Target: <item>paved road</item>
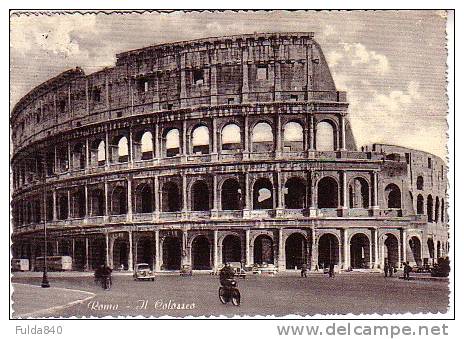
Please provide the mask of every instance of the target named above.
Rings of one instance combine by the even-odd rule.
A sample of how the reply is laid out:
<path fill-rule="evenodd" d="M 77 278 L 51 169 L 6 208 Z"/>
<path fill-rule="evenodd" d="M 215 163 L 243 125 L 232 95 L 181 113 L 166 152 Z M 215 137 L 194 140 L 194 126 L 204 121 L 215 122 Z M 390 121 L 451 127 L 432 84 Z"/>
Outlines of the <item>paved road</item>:
<path fill-rule="evenodd" d="M 101 317 L 111 315 L 153 316 L 157 317 L 165 315 L 180 317 L 191 315 L 275 315 L 298 314 L 306 315 L 323 314 L 350 314 L 371 313 L 386 314 L 393 313 L 446 312 L 449 300 L 448 282 L 424 280 L 405 281 L 397 278 L 385 278 L 380 274 L 366 273 L 338 274 L 333 280 L 322 274 L 315 274 L 302 279 L 295 274 L 280 274 L 276 276 L 247 276 L 246 280 L 239 279 L 239 286 L 242 296 L 242 305 L 238 307 L 220 304 L 217 294 L 219 284 L 217 277 L 201 274 L 190 277 L 180 277 L 176 275 L 168 275 L 158 276 L 155 282 L 147 281 L 134 281 L 130 275 L 117 275 L 113 277 L 114 283 L 110 291 L 104 291 L 93 283 L 93 277 L 78 274 L 72 275 L 51 274 L 49 279 L 52 286 L 68 288 L 96 293 L 94 299 L 51 313 L 55 316 L 92 316 Z M 12 281 L 40 285 L 40 277 L 17 274 Z M 171 309 L 179 307 L 184 309 Z"/>

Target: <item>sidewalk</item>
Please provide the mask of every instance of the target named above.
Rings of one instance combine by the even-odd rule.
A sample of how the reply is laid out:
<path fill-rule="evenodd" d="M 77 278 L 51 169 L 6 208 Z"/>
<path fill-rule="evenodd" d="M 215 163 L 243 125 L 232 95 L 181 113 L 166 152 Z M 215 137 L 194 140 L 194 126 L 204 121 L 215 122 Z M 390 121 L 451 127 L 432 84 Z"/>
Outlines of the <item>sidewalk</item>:
<path fill-rule="evenodd" d="M 78 303 L 82 303 L 94 297 L 94 293 L 89 292 L 55 287 L 45 288 L 36 285 L 13 283 L 13 289 L 12 298 L 13 302 L 12 306 L 13 312 L 12 318 L 35 318 L 51 316 L 53 312 Z"/>

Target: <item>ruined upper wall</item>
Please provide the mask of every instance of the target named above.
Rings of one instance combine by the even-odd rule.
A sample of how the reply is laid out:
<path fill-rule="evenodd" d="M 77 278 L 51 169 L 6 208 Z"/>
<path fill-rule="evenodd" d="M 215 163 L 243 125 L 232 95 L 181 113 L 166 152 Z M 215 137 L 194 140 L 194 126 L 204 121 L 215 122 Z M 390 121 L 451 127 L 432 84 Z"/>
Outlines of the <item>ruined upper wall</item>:
<path fill-rule="evenodd" d="M 116 66 L 85 76 L 81 69 L 68 71 L 34 89 L 14 107 L 11 118 L 13 141 L 14 146 L 20 146 L 64 130 L 89 124 L 132 115 L 202 106 L 233 105 L 245 103 L 283 101 L 318 101 L 346 104 L 346 93 L 337 91 L 322 50 L 313 37 L 313 33 L 266 33 L 205 39 L 158 45 L 117 54 Z"/>

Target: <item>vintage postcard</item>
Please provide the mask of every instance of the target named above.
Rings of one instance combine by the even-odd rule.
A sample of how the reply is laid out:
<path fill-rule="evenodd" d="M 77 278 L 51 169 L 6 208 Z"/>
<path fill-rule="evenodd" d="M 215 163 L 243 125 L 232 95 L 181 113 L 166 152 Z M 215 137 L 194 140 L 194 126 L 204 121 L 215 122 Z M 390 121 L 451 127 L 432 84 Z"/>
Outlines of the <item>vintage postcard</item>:
<path fill-rule="evenodd" d="M 452 225 L 449 215 L 449 195 L 447 63 L 447 24 L 452 11 L 215 11 L 10 11 L 10 19 L 11 317 L 16 319 L 43 318 L 237 316 L 250 317 L 381 316 L 446 317 L 452 305 L 449 280 Z"/>

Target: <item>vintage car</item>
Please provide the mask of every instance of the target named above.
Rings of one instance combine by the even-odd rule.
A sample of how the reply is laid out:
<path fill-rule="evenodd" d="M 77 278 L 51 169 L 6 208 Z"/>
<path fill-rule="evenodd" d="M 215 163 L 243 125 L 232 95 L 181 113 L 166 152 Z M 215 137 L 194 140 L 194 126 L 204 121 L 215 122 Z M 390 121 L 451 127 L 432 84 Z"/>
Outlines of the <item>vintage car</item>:
<path fill-rule="evenodd" d="M 261 274 L 274 275 L 277 273 L 277 269 L 274 264 L 273 264 L 261 263 L 263 264 L 258 264 L 254 266 L 253 265 L 252 272 L 254 274 Z"/>
<path fill-rule="evenodd" d="M 229 263 L 230 267 L 234 270 L 234 275 L 237 277 L 245 279 L 246 277 L 246 273 L 242 266 L 241 262 L 231 262 Z"/>
<path fill-rule="evenodd" d="M 191 265 L 185 264 L 181 266 L 180 272 L 180 276 L 192 276 L 192 270 Z"/>
<path fill-rule="evenodd" d="M 138 263 L 140 264 L 136 264 L 134 272 L 134 280 L 149 280 L 154 281 L 154 276 L 155 278 L 154 272 L 151 270 L 149 265 L 145 263 Z"/>

